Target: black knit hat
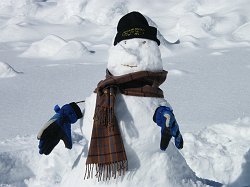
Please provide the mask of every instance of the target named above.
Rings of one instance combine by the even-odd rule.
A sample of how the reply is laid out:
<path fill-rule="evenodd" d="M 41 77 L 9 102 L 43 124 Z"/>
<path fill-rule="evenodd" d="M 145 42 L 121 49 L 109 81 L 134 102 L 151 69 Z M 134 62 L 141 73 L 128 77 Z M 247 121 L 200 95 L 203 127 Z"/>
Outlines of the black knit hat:
<path fill-rule="evenodd" d="M 114 45 L 115 45 L 121 41 L 124 40 L 135 38 L 143 38 L 152 40 L 156 42 L 157 42 L 158 45 L 160 45 L 160 41 L 157 38 L 157 30 L 155 27 L 149 26 L 149 25 L 146 19 L 141 13 L 137 12 L 133 11 L 135 12 L 131 12 L 125 15 L 119 20 L 117 28 L 117 33 L 114 41 Z"/>

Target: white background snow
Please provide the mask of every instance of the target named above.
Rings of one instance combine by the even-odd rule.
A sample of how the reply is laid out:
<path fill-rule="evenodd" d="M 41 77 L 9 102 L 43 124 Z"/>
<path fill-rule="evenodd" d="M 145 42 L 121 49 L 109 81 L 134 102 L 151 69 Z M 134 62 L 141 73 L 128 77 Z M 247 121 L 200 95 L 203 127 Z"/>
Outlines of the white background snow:
<path fill-rule="evenodd" d="M 38 154 L 36 135 L 40 128 L 53 114 L 53 107 L 57 104 L 62 105 L 69 102 L 83 100 L 90 95 L 98 82 L 104 78 L 109 48 L 112 44 L 116 31 L 117 22 L 123 15 L 131 11 L 137 10 L 150 18 L 150 24 L 156 26 L 160 32 L 158 36 L 161 41 L 161 50 L 164 69 L 170 71 L 167 80 L 162 87 L 166 98 L 172 105 L 186 143 L 181 153 L 190 167 L 198 177 L 218 182 L 228 186 L 250 186 L 250 50 L 250 0 L 244 0 L 233 1 L 223 0 L 212 1 L 206 0 L 175 0 L 155 1 L 143 0 L 135 1 L 107 0 L 103 1 L 95 0 L 1 0 L 0 5 L 0 157 L 0 186 L 61 186 L 63 176 L 70 173 L 77 165 L 81 157 L 80 153 L 85 145 L 84 139 L 78 131 L 81 121 L 74 125 L 75 131 L 73 135 L 74 145 L 73 150 L 66 150 L 61 142 L 56 148 L 54 153 L 46 157 Z M 84 171 L 84 166 L 81 173 L 75 173 L 74 176 L 83 177 Z M 172 45 L 168 43 L 180 39 L 180 44 Z M 153 182 L 147 186 L 154 186 Z"/>

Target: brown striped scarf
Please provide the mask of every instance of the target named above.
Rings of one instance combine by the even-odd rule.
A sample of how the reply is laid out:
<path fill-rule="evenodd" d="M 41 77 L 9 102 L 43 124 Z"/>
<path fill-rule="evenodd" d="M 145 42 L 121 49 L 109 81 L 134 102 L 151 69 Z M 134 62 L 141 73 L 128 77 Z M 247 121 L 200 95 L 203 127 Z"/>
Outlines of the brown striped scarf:
<path fill-rule="evenodd" d="M 114 105 L 115 107 L 115 99 L 117 93 L 134 96 L 153 97 L 164 98 L 163 91 L 159 87 L 166 79 L 167 71 L 156 72 L 142 71 L 119 76 L 112 76 L 110 72 L 107 69 L 106 79 L 99 82 L 95 91 L 97 93 L 95 113 L 91 139 L 86 165 L 85 178 L 93 177 L 93 169 L 97 170 L 95 175 L 98 179 L 98 181 L 110 179 L 111 177 L 116 178 L 117 175 L 125 174 L 125 172 L 128 168 L 126 153 L 117 120 L 116 119 Z"/>

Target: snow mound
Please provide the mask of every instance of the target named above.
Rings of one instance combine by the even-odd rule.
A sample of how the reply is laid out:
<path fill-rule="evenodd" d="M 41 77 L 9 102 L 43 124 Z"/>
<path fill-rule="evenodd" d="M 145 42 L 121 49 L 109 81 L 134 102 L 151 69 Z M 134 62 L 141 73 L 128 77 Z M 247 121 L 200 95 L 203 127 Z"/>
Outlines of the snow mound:
<path fill-rule="evenodd" d="M 62 177 L 61 185 L 62 187 L 73 186 L 77 187 L 86 186 L 92 186 L 90 187 L 99 186 L 108 186 L 113 187 L 120 186 L 118 187 L 137 186 L 143 186 L 147 187 L 156 186 L 161 186 L 164 184 L 167 186 L 191 186 L 189 187 L 198 186 L 208 186 L 203 184 L 207 181 L 197 178 L 194 173 L 187 165 L 185 160 L 176 149 L 171 142 L 166 153 L 160 151 L 145 153 L 142 158 L 133 160 L 133 164 L 134 170 L 130 169 L 124 177 L 116 179 L 110 179 L 110 181 L 100 181 L 99 183 L 95 177 L 92 179 L 83 180 L 85 169 L 85 159 L 80 159 L 78 165 L 69 172 Z M 163 173 L 159 173 L 156 171 L 163 171 L 159 168 L 166 168 Z M 162 176 L 160 181 L 158 175 Z"/>
<path fill-rule="evenodd" d="M 234 31 L 233 35 L 235 39 L 241 40 L 245 40 L 250 41 L 250 34 L 249 36 L 250 30 L 250 22 L 248 22 L 244 24 L 235 31 Z"/>
<path fill-rule="evenodd" d="M 194 134 L 188 133 L 184 133 L 185 145 L 183 151 L 184 156 L 188 163 L 200 178 L 206 176 L 206 177 L 212 180 L 218 181 L 222 183 L 234 186 L 246 186 L 250 184 L 249 174 L 250 166 L 250 161 L 249 157 L 250 149 L 250 118 L 245 118 L 243 119 L 239 119 L 231 123 L 227 124 L 220 124 L 209 126 L 199 132 Z"/>
<path fill-rule="evenodd" d="M 161 44 L 162 45 L 168 48 L 171 46 L 169 45 L 178 44 L 180 43 L 179 38 L 174 37 L 172 36 L 173 37 L 168 37 L 168 39 L 165 38 L 160 31 L 158 26 L 152 19 L 145 15 L 144 15 L 148 22 L 150 26 L 152 26 L 156 28 L 157 28 L 157 37 L 159 40 Z"/>
<path fill-rule="evenodd" d="M 207 16 L 203 17 L 201 17 L 195 13 L 191 12 L 190 13 L 186 13 L 185 16 L 181 16 L 178 22 L 179 27 L 177 27 L 178 31 L 178 35 L 181 37 L 188 35 L 190 35 L 199 38 L 205 37 L 209 37 L 210 35 L 204 28 L 205 25 L 210 25 L 211 23 L 211 18 Z"/>
<path fill-rule="evenodd" d="M 58 60 L 63 59 L 80 58 L 84 56 L 89 53 L 91 52 L 89 51 L 88 51 L 87 47 L 82 44 L 81 42 L 75 41 L 70 41 L 60 49 L 55 56 L 55 60 L 56 59 Z"/>
<path fill-rule="evenodd" d="M 104 2 L 96 0 L 64 0 L 56 1 L 34 0 L 21 0 L 17 2 L 13 0 L 0 1 L 0 12 L 4 14 L 15 16 L 22 16 L 26 18 L 38 19 L 39 21 L 60 24 L 83 25 L 88 22 L 94 23 L 98 26 L 103 25 L 110 27 L 116 27 L 117 23 L 122 16 L 131 11 L 139 11 L 143 14 L 153 19 L 159 26 L 159 30 L 158 37 L 163 45 L 167 47 L 169 44 L 174 43 L 185 36 L 189 35 L 199 39 L 213 39 L 218 37 L 222 37 L 228 40 L 232 39 L 232 36 L 237 39 L 249 41 L 248 31 L 249 29 L 250 14 L 247 8 L 250 4 L 245 0 L 241 0 L 232 3 L 224 0 L 220 0 L 216 3 L 203 0 L 193 0 L 173 2 L 169 1 L 147 7 L 141 4 L 151 4 L 150 0 L 145 1 L 141 0 L 137 1 L 108 0 Z M 22 29 L 16 29 L 10 28 L 5 31 L 1 28 L 0 35 L 0 41 L 10 41 L 30 40 L 29 34 L 39 35 L 40 33 L 27 28 L 30 24 L 24 20 L 20 26 L 26 26 Z M 8 36 L 9 33 L 19 33 L 12 36 L 13 39 Z M 41 37 L 31 37 L 37 39 L 41 39 Z M 111 34 L 106 37 L 112 38 Z M 58 32 L 53 34 L 61 35 Z M 20 32 L 23 33 L 20 37 Z M 184 46 L 188 48 L 191 46 Z M 8 32 L 12 30 L 14 32 Z"/>
<path fill-rule="evenodd" d="M 73 16 L 77 15 L 81 17 L 89 20 L 95 23 L 102 25 L 112 25 L 116 23 L 120 17 L 128 12 L 125 1 L 118 0 L 120 1 L 114 0 L 109 0 L 105 1 L 93 0 L 89 1 L 83 0 L 62 0 L 58 2 L 58 8 L 64 12 L 64 18 L 67 19 L 71 18 L 71 16 Z"/>
<path fill-rule="evenodd" d="M 225 38 L 217 38 L 216 40 L 212 40 L 207 42 L 209 47 L 209 48 L 214 49 L 223 49 L 227 48 L 240 47 L 249 47 L 250 45 L 250 43 L 245 41 L 241 41 L 237 42 L 230 40 L 229 40 Z"/>
<path fill-rule="evenodd" d="M 196 37 L 206 37 L 210 35 L 216 36 L 223 35 L 231 33 L 238 27 L 243 24 L 246 20 L 250 18 L 250 15 L 247 11 L 246 5 L 247 1 L 245 0 L 241 0 L 233 3 L 229 3 L 225 0 L 220 0 L 215 3 L 215 2 L 195 0 L 190 0 L 186 1 L 181 1 L 175 4 L 174 6 L 170 7 L 171 12 L 179 17 L 178 23 L 180 24 L 180 28 L 179 32 L 180 36 L 193 34 Z"/>
<path fill-rule="evenodd" d="M 61 48 L 67 44 L 67 42 L 61 38 L 57 36 L 53 35 L 50 35 L 40 41 L 32 43 L 30 47 L 21 54 L 21 57 L 40 58 L 45 58 L 52 57 L 57 54 L 57 53 Z"/>
<path fill-rule="evenodd" d="M 85 144 L 81 136 L 73 133 L 74 149 L 68 150 L 64 148 L 64 145 L 61 141 L 54 150 L 49 156 L 43 156 L 39 155 L 37 146 L 38 142 L 35 136 L 18 137 L 0 142 L 0 186 L 28 186 L 26 187 L 42 186 L 51 187 L 58 186 L 61 181 L 63 175 L 68 172 L 77 164 L 78 154 L 82 149 L 83 145 Z"/>
<path fill-rule="evenodd" d="M 30 27 L 27 27 L 24 25 L 28 24 L 29 26 L 29 23 L 22 21 L 18 19 L 13 20 L 14 24 L 10 19 L 10 23 L 0 28 L 0 42 L 6 42 L 21 41 L 33 39 L 37 39 L 41 37 L 40 33 L 36 30 Z"/>
<path fill-rule="evenodd" d="M 13 69 L 9 64 L 2 62 L 0 62 L 0 78 L 4 78 L 13 77 L 17 75 L 19 73 Z"/>
<path fill-rule="evenodd" d="M 108 186 L 114 187 L 118 185 L 121 186 L 142 186 L 159 186 L 156 184 L 162 184 L 163 181 L 170 181 L 170 183 L 165 186 L 208 186 L 203 184 L 205 180 L 197 178 L 194 173 L 187 165 L 184 159 L 176 149 L 172 143 L 171 143 L 166 154 L 160 151 L 145 153 L 145 157 L 141 159 L 141 163 L 134 162 L 135 165 L 141 164 L 145 165 L 146 170 L 142 171 L 135 175 L 135 171 L 132 171 L 122 179 L 118 180 L 112 179 L 108 182 L 98 182 L 93 179 L 84 180 L 85 163 L 84 163 L 87 152 L 86 147 L 86 141 L 83 136 L 75 132 L 73 134 L 73 146 L 72 150 L 67 150 L 61 140 L 50 155 L 46 156 L 39 155 L 37 146 L 38 142 L 35 136 L 18 137 L 0 142 L 0 186 L 25 186 L 29 187 L 40 186 L 52 187 L 57 186 L 61 187 L 66 186 Z M 162 167 L 166 167 L 165 173 L 161 173 L 162 177 L 162 181 L 156 181 L 158 168 Z M 153 172 L 155 176 L 149 176 L 148 172 L 149 170 Z M 146 180 L 141 180 L 143 178 Z"/>
<path fill-rule="evenodd" d="M 168 74 L 172 76 L 172 75 L 175 76 L 182 76 L 186 74 L 189 74 L 189 72 L 182 70 L 174 69 L 172 69 L 168 71 Z"/>
<path fill-rule="evenodd" d="M 55 35 L 49 35 L 42 40 L 32 43 L 31 46 L 20 55 L 21 57 L 32 58 L 49 58 L 53 60 L 74 59 L 80 58 L 85 56 L 85 55 L 90 53 L 90 52 L 85 45 L 80 42 L 76 41 L 66 41 L 63 39 Z"/>
<path fill-rule="evenodd" d="M 38 8 L 38 6 L 37 2 L 39 2 L 39 0 L 17 0 L 19 1 L 11 0 L 3 0 L 5 1 L 0 1 L 0 11 L 5 14 L 10 15 L 27 15 L 25 16 L 33 15 L 35 14 Z"/>

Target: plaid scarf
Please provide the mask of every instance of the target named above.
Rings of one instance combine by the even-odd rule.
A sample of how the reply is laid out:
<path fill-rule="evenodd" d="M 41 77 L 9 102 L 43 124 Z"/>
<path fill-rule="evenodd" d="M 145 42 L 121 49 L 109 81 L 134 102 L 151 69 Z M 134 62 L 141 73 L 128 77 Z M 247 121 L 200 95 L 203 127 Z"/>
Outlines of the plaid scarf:
<path fill-rule="evenodd" d="M 117 175 L 125 174 L 125 172 L 128 168 L 128 164 L 126 154 L 121 135 L 117 120 L 116 119 L 114 105 L 115 107 L 115 99 L 117 93 L 134 96 L 151 97 L 157 97 L 162 98 L 164 97 L 163 92 L 159 87 L 166 79 L 167 71 L 156 72 L 142 71 L 119 76 L 112 76 L 110 72 L 107 69 L 106 75 L 106 79 L 99 82 L 94 92 L 97 92 L 96 105 L 91 140 L 87 158 L 85 176 L 83 179 L 93 177 L 93 171 L 95 168 L 98 181 L 110 179 L 111 177 L 116 178 Z"/>

